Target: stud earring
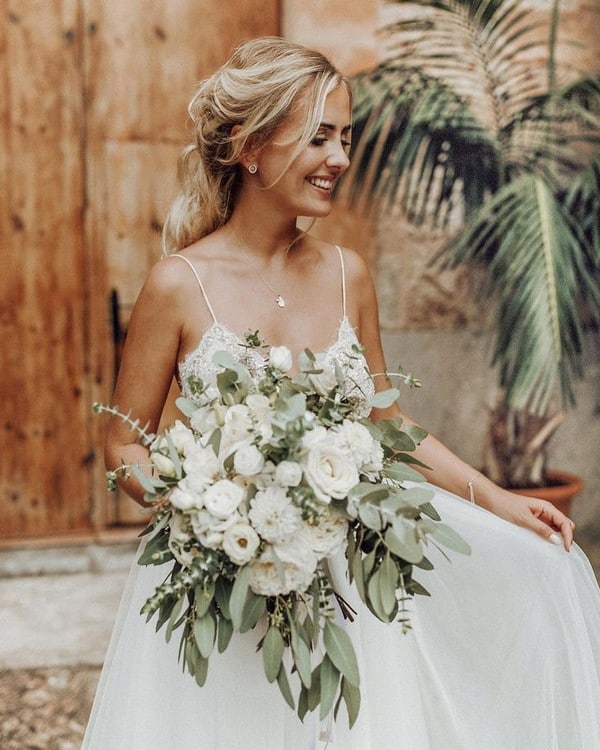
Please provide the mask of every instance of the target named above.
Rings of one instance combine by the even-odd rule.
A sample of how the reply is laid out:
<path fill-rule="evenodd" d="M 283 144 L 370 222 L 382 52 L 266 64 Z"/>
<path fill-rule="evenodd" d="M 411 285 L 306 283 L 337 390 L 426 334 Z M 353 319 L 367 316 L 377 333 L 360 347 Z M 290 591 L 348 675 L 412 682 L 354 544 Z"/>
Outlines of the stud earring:
<path fill-rule="evenodd" d="M 257 165 L 255 164 L 250 164 L 248 167 L 248 172 L 253 175 L 257 173 L 258 169 Z"/>

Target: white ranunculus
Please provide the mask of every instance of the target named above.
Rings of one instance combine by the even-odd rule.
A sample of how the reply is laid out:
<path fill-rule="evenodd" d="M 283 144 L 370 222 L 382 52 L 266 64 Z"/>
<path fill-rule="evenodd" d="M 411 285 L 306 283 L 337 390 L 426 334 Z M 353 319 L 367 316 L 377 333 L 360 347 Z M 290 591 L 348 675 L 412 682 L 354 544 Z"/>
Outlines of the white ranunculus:
<path fill-rule="evenodd" d="M 168 457 L 160 453 L 151 453 L 151 461 L 158 471 L 159 475 L 170 477 L 176 477 L 176 472 L 175 467 L 172 460 Z"/>
<path fill-rule="evenodd" d="M 311 549 L 301 540 L 295 539 L 285 545 L 280 545 L 267 548 L 256 562 L 249 564 L 249 586 L 256 594 L 268 596 L 280 594 L 284 595 L 294 591 L 304 592 L 312 582 L 316 568 L 317 559 Z M 277 567 L 274 561 L 274 552 L 281 562 L 283 568 L 285 581 L 282 581 Z"/>
<path fill-rule="evenodd" d="M 221 468 L 219 461 L 211 447 L 204 447 L 196 445 L 193 451 L 190 451 L 183 463 L 183 468 L 186 474 L 186 482 L 187 486 L 197 492 L 201 492 L 218 478 Z"/>
<path fill-rule="evenodd" d="M 288 372 L 292 367 L 292 355 L 289 349 L 284 346 L 276 346 L 270 348 L 269 360 L 272 367 L 284 373 Z"/>
<path fill-rule="evenodd" d="M 260 543 L 260 538 L 246 519 L 244 519 L 229 527 L 224 533 L 222 544 L 223 549 L 231 561 L 237 565 L 243 565 L 249 562 L 253 557 Z"/>
<path fill-rule="evenodd" d="M 196 442 L 192 430 L 183 424 L 180 420 L 176 420 L 175 424 L 168 429 L 168 433 L 174 445 L 178 452 L 185 454 L 196 446 Z"/>
<path fill-rule="evenodd" d="M 374 440 L 369 431 L 365 426 L 357 422 L 345 419 L 341 425 L 337 425 L 333 430 L 335 434 L 335 442 L 348 456 L 355 464 L 359 467 L 366 463 L 372 463 L 376 458 L 376 448 L 380 447 L 378 441 Z"/>
<path fill-rule="evenodd" d="M 186 511 L 202 507 L 202 501 L 200 496 L 184 490 L 179 487 L 176 487 L 170 492 L 169 499 L 172 506 L 182 511 Z"/>
<path fill-rule="evenodd" d="M 323 396 L 328 395 L 333 388 L 337 385 L 337 379 L 334 365 L 327 361 L 326 355 L 320 353 L 316 355 L 314 369 L 319 369 L 323 371 L 317 374 L 310 374 L 308 378 L 311 385 L 317 393 Z"/>
<path fill-rule="evenodd" d="M 331 498 L 342 499 L 346 497 L 351 488 L 359 482 L 359 475 L 356 466 L 351 462 L 342 449 L 328 440 L 324 440 L 311 448 L 306 458 L 305 475 L 318 500 L 324 503 L 329 503 Z"/>
<path fill-rule="evenodd" d="M 345 545 L 347 537 L 348 525 L 348 521 L 343 517 L 330 515 L 327 517 L 319 520 L 318 524 L 310 524 L 304 523 L 300 536 L 305 539 L 308 544 L 319 559 L 332 556 L 341 550 Z"/>
<path fill-rule="evenodd" d="M 286 487 L 293 487 L 298 486 L 302 478 L 302 468 L 298 463 L 291 461 L 283 460 L 277 466 L 275 472 L 275 481 L 279 484 Z"/>
<path fill-rule="evenodd" d="M 221 519 L 227 519 L 234 513 L 243 499 L 244 495 L 244 489 L 228 479 L 221 479 L 206 489 L 203 498 L 205 508 L 215 517 Z"/>
<path fill-rule="evenodd" d="M 177 561 L 184 566 L 189 566 L 197 555 L 198 551 L 192 548 L 186 549 L 187 544 L 190 540 L 191 534 L 190 526 L 188 517 L 182 513 L 174 511 L 169 522 L 169 535 L 168 546 Z"/>
<path fill-rule="evenodd" d="M 242 476 L 250 476 L 258 474 L 264 466 L 264 456 L 255 445 L 243 445 L 235 451 L 233 461 L 235 470 Z"/>
<path fill-rule="evenodd" d="M 302 519 L 300 509 L 292 503 L 291 499 L 286 495 L 285 490 L 273 484 L 263 490 L 259 490 L 251 501 L 248 514 L 253 526 L 263 539 L 272 543 L 283 543 L 302 528 Z"/>

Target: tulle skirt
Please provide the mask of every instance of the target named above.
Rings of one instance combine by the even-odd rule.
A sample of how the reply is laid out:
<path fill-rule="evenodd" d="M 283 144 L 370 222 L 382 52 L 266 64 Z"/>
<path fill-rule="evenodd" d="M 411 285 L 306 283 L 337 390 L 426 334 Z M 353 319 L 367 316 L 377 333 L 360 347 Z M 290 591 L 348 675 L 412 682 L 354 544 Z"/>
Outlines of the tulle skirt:
<path fill-rule="evenodd" d="M 576 544 L 569 552 L 433 486 L 436 494 L 434 503 L 443 520 L 460 532 L 472 547 L 471 557 L 450 553 L 450 562 L 434 548 L 427 550 L 436 570 L 416 576 L 432 595 L 411 602 L 413 631 L 404 636 L 397 624 L 384 625 L 372 616 L 346 581 L 343 555 L 331 561 L 337 587 L 360 613 L 353 623 L 342 623 L 353 639 L 361 671 L 362 706 L 355 726 L 348 731 L 345 711 L 341 709 L 336 722 L 321 722 L 311 713 L 302 724 L 263 673 L 261 653 L 255 653 L 260 629 L 234 637 L 225 653 L 211 656 L 207 684 L 201 689 L 177 662 L 178 630 L 169 645 L 139 613 L 142 604 L 166 575 L 167 566 L 142 568 L 134 564 L 122 600 L 83 745 L 86 750 L 378 750 L 598 750 L 600 746 L 600 592 L 589 562 Z"/>

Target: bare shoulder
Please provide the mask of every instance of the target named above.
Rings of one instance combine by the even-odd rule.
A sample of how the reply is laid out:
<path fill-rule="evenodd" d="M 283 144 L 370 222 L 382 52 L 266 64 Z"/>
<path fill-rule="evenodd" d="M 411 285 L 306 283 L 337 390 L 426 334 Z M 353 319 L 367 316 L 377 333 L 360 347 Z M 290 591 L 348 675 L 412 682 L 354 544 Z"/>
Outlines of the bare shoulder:
<path fill-rule="evenodd" d="M 360 307 L 372 304 L 375 296 L 375 291 L 373 279 L 370 270 L 369 265 L 365 258 L 358 252 L 349 248 L 341 248 L 343 255 L 346 274 L 346 285 L 350 297 L 358 301 Z"/>

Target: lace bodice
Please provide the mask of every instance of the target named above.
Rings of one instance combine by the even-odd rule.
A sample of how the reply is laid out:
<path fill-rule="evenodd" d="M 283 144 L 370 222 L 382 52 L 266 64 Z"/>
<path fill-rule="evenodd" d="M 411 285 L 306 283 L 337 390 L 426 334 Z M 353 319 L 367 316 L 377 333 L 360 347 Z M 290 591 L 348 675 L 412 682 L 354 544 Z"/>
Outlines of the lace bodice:
<path fill-rule="evenodd" d="M 216 351 L 226 351 L 236 360 L 248 368 L 251 373 L 259 374 L 267 362 L 260 350 L 248 348 L 236 334 L 221 324 L 215 321 L 205 332 L 197 347 L 179 364 L 179 378 L 183 395 L 187 397 L 191 396 L 187 379 L 194 376 L 205 381 L 210 380 L 216 369 L 212 360 Z M 319 354 L 324 366 L 337 361 L 344 368 L 347 378 L 347 389 L 350 394 L 359 396 L 361 402 L 365 403 L 374 393 L 373 383 L 355 331 L 345 314 L 340 322 L 335 338 L 328 348 Z"/>

